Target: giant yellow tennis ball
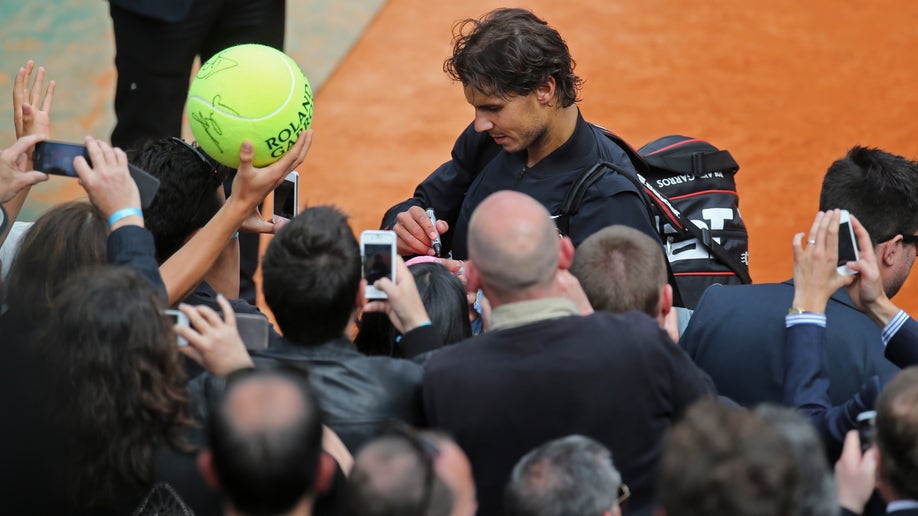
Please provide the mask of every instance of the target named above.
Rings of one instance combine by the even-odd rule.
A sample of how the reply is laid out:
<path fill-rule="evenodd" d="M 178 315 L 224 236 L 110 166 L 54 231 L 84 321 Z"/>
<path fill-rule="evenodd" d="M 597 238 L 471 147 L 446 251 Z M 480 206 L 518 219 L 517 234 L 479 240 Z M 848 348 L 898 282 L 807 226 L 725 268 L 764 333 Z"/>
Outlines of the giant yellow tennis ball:
<path fill-rule="evenodd" d="M 311 125 L 313 114 L 313 96 L 309 82 L 297 64 L 283 52 L 270 47 L 254 44 L 245 44 L 228 48 L 216 54 L 202 65 L 190 87 L 187 105 L 190 127 L 199 145 L 209 156 L 232 168 L 238 168 L 240 147 L 244 140 L 250 140 L 254 147 L 254 166 L 262 167 L 277 161 L 296 141 L 299 134 Z"/>

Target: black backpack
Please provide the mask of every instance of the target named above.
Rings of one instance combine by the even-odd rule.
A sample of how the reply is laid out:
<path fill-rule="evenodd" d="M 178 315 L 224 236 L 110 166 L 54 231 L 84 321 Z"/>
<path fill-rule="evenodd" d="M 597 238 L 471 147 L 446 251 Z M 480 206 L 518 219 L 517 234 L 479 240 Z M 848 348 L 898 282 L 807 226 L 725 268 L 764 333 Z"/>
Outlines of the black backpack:
<path fill-rule="evenodd" d="M 694 308 L 704 290 L 712 284 L 751 284 L 748 268 L 748 234 L 738 208 L 739 201 L 734 178 L 739 167 L 728 151 L 719 149 L 705 141 L 677 135 L 658 138 L 636 151 L 619 137 L 604 129 L 599 128 L 614 142 L 627 153 L 637 171 L 637 175 L 606 160 L 598 163 L 580 175 L 567 192 L 556 221 L 563 234 L 568 234 L 571 216 L 577 213 L 588 188 L 606 173 L 618 173 L 629 179 L 644 195 L 644 200 L 665 247 L 677 306 Z"/>

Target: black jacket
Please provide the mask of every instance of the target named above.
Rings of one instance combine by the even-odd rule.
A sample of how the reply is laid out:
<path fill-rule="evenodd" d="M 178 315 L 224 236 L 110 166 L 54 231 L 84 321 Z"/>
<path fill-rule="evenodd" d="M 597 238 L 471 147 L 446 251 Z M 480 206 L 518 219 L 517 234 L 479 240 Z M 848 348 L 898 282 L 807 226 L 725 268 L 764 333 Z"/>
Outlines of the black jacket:
<path fill-rule="evenodd" d="M 300 345 L 285 339 L 279 344 L 272 343 L 272 348 L 251 354 L 257 366 L 272 362 L 278 362 L 306 369 L 313 387 L 322 406 L 325 423 L 336 432 L 351 452 L 356 453 L 360 446 L 392 422 L 399 421 L 414 425 L 423 424 L 421 407 L 420 384 L 423 368 L 413 361 L 386 357 L 363 356 L 345 336 L 317 346 Z"/>
<path fill-rule="evenodd" d="M 601 157 L 628 170 L 635 170 L 627 155 L 596 127 L 589 124 L 579 114 L 575 131 L 567 142 L 530 168 L 526 167 L 526 150 L 511 154 L 501 149 L 494 154 L 494 140 L 486 133 L 476 133 L 472 124 L 459 136 L 452 150 L 452 160 L 442 165 L 417 186 L 413 197 L 390 208 L 384 216 L 381 227 L 386 230 L 395 225 L 397 215 L 413 206 L 434 208 L 437 218 L 448 222 L 450 230 L 442 235 L 443 255 L 451 249 L 454 259 L 466 259 L 468 222 L 474 209 L 490 194 L 500 190 L 515 190 L 531 196 L 543 204 L 552 215 L 557 215 L 566 193 L 580 173 L 592 167 Z M 659 240 L 651 222 L 646 206 L 632 183 L 618 174 L 607 173 L 588 190 L 580 209 L 570 220 L 570 236 L 575 246 L 598 230 L 614 223 L 633 227 Z"/>

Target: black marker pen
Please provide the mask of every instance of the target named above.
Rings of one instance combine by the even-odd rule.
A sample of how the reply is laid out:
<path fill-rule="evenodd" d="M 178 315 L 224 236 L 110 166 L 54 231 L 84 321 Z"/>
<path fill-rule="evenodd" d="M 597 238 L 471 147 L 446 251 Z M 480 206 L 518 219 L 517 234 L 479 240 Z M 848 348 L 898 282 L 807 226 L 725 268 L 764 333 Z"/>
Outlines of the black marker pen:
<path fill-rule="evenodd" d="M 432 240 L 432 246 L 434 250 L 437 257 L 439 257 L 441 253 L 441 242 L 437 228 L 436 222 L 437 222 L 434 210 L 431 208 L 427 208 L 425 211 L 431 222 L 437 235 L 437 237 Z"/>

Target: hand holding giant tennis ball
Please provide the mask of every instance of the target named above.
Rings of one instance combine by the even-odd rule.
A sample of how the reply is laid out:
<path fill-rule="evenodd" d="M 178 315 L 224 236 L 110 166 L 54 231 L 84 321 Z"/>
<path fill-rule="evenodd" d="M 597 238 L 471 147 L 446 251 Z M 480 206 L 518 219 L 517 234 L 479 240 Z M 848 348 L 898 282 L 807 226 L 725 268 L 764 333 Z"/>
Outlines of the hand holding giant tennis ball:
<path fill-rule="evenodd" d="M 264 167 L 276 161 L 293 146 L 299 134 L 310 127 L 313 115 L 313 96 L 309 82 L 297 64 L 283 52 L 270 47 L 254 44 L 245 44 L 228 48 L 216 54 L 201 66 L 190 87 L 187 106 L 191 130 L 200 147 L 211 157 L 229 167 L 238 168 L 240 147 L 243 141 L 250 140 L 254 148 L 254 167 Z"/>

